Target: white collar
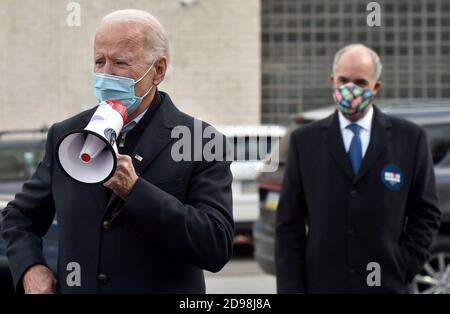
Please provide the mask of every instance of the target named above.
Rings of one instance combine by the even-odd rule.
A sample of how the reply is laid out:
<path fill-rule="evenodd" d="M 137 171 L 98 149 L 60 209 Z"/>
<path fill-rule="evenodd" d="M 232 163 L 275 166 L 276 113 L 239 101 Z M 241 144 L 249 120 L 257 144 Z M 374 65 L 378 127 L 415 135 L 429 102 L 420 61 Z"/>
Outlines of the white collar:
<path fill-rule="evenodd" d="M 359 120 L 355 122 L 352 122 L 345 117 L 339 109 L 338 111 L 339 121 L 341 130 L 343 130 L 348 127 L 351 123 L 355 123 L 362 127 L 364 129 L 368 131 L 372 130 L 371 129 L 373 114 L 374 108 L 373 110 L 373 105 L 371 105 L 369 110 L 365 116 Z"/>
<path fill-rule="evenodd" d="M 123 126 L 125 127 L 132 123 L 132 122 L 136 122 L 135 123 L 136 126 L 145 114 L 147 111 L 149 107 L 147 107 L 144 111 L 132 120 L 130 121 L 125 125 Z"/>

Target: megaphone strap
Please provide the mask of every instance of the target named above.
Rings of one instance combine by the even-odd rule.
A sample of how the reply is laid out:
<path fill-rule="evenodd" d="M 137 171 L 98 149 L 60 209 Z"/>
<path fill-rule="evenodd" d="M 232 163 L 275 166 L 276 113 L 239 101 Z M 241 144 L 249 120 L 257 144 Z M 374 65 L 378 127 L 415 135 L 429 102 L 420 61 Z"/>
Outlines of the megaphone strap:
<path fill-rule="evenodd" d="M 126 134 L 130 131 L 137 125 L 136 121 L 132 121 L 126 125 L 122 130 L 121 132 L 121 136 L 119 144 L 119 148 L 123 148 L 125 144 Z"/>

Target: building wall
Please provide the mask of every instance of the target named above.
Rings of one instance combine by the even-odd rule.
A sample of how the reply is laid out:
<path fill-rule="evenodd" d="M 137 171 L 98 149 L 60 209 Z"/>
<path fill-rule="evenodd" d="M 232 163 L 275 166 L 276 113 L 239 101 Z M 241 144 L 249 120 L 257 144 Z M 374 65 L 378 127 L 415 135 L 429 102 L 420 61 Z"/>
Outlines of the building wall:
<path fill-rule="evenodd" d="M 34 128 L 59 121 L 95 104 L 91 86 L 92 78 L 92 48 L 95 31 L 102 16 L 116 9 L 131 8 L 147 10 L 158 18 L 168 31 L 171 39 L 172 69 L 160 89 L 169 93 L 174 102 L 184 111 L 214 124 L 254 124 L 260 122 L 260 0 L 199 0 L 191 7 L 182 7 L 179 0 L 85 0 L 75 1 L 81 7 L 81 27 L 69 27 L 66 20 L 69 13 L 66 6 L 72 1 L 54 0 L 1 0 L 0 5 L 1 30 L 0 35 L 0 71 L 1 75 L 0 86 L 0 129 Z"/>

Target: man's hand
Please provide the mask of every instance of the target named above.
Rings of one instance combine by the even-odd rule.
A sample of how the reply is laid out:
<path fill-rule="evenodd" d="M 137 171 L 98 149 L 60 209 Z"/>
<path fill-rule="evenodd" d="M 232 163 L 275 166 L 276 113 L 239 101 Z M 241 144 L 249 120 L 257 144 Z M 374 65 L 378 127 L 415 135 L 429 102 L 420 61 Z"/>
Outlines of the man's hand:
<path fill-rule="evenodd" d="M 136 173 L 130 156 L 126 155 L 117 154 L 117 167 L 113 177 L 103 184 L 104 186 L 111 189 L 116 194 L 123 199 L 126 200 L 129 194 L 138 180 L 138 177 Z"/>
<path fill-rule="evenodd" d="M 34 265 L 27 270 L 24 275 L 22 281 L 25 293 L 28 294 L 52 294 L 56 293 L 56 284 L 57 282 L 51 270 L 47 267 L 43 265 Z"/>

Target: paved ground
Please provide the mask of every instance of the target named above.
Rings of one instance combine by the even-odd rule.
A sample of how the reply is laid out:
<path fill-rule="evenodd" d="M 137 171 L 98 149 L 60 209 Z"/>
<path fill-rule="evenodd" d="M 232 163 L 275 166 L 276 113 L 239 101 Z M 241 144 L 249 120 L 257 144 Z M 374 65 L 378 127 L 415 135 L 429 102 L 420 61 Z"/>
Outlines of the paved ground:
<path fill-rule="evenodd" d="M 235 257 L 225 266 L 223 270 L 215 274 L 207 272 L 205 272 L 206 282 L 206 289 L 207 293 L 218 294 L 271 294 L 276 292 L 276 285 L 275 276 L 266 274 L 262 271 L 254 259 L 251 251 L 247 249 L 241 250 L 235 250 Z"/>

